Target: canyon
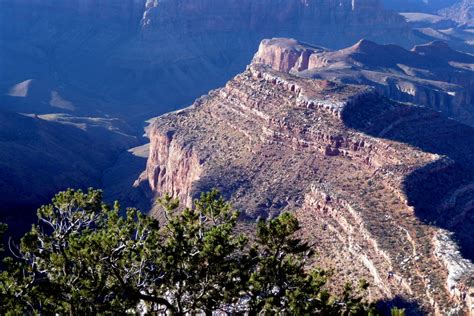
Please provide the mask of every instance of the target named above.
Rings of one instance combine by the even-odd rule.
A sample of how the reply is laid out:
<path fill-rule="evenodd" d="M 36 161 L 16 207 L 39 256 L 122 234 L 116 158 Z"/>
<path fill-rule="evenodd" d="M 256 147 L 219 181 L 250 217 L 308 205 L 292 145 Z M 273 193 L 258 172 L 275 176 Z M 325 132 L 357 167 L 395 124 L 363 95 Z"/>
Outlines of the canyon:
<path fill-rule="evenodd" d="M 102 182 L 102 171 L 112 166 L 119 154 L 131 147 L 136 146 L 139 142 L 132 130 L 119 120 L 113 119 L 82 117 L 73 117 L 66 114 L 47 114 L 43 115 L 29 114 L 22 114 L 0 111 L 0 221 L 10 224 L 10 233 L 16 235 L 29 228 L 34 221 L 35 213 L 38 206 L 47 201 L 57 192 L 72 187 L 86 189 L 91 186 L 100 187 Z"/>
<path fill-rule="evenodd" d="M 333 270 L 335 283 L 341 286 L 347 281 L 365 278 L 371 283 L 369 298 L 387 303 L 402 302 L 409 315 L 424 313 L 443 315 L 453 313 L 473 313 L 474 281 L 474 243 L 472 232 L 474 225 L 474 128 L 451 119 L 432 109 L 389 99 L 376 87 L 311 76 L 300 76 L 301 71 L 322 61 L 317 53 L 311 62 L 314 51 L 326 52 L 318 47 L 303 45 L 293 40 L 278 39 L 279 45 L 269 45 L 273 40 L 263 41 L 251 64 L 223 87 L 197 99 L 192 106 L 156 118 L 147 129 L 150 142 L 148 166 L 136 183 L 137 187 L 147 185 L 156 198 L 166 192 L 178 197 L 188 206 L 197 193 L 216 187 L 242 212 L 241 221 L 250 225 L 258 218 L 271 218 L 284 211 L 294 212 L 303 224 L 302 235 L 310 241 L 318 254 L 316 263 Z M 160 218 L 160 208 L 154 207 L 151 214 Z"/>
<path fill-rule="evenodd" d="M 474 106 L 473 102 L 474 82 L 474 56 L 454 50 L 444 42 L 438 41 L 416 46 L 410 50 L 394 45 L 382 45 L 366 40 L 362 40 L 350 47 L 335 51 L 303 44 L 294 40 L 282 39 L 263 40 L 254 61 L 258 63 L 264 63 L 279 71 L 290 72 L 294 75 L 305 78 L 324 79 L 346 83 L 372 86 L 382 95 L 395 100 L 429 107 L 459 121 L 474 126 Z"/>
<path fill-rule="evenodd" d="M 302 224 L 302 235 L 315 246 L 317 264 L 334 271 L 335 290 L 339 291 L 345 282 L 365 278 L 371 283 L 369 299 L 405 307 L 408 314 L 474 314 L 474 122 L 472 28 L 448 14 L 439 17 L 440 1 L 423 1 L 415 5 L 427 15 L 399 14 L 385 9 L 379 0 L 40 0 L 0 0 L 0 221 L 6 221 L 15 229 L 30 225 L 35 208 L 66 187 L 104 187 L 107 200 L 119 199 L 123 207 L 137 206 L 160 219 L 160 209 L 152 203 L 164 193 L 171 193 L 189 206 L 198 193 L 217 187 L 241 213 L 241 225 L 252 225 L 257 218 L 272 218 L 284 211 L 295 212 Z M 142 138 L 144 120 L 157 116 L 146 129 L 149 145 Z M 400 0 L 394 8 L 401 11 L 407 3 Z"/>
<path fill-rule="evenodd" d="M 69 121 L 97 120 L 119 122 L 121 132 L 136 138 L 129 146 L 141 145 L 146 141 L 141 137 L 145 120 L 192 103 L 194 99 L 221 85 L 244 69 L 263 38 L 274 36 L 296 36 L 335 48 L 346 46 L 362 37 L 387 42 L 410 43 L 416 41 L 407 23 L 397 14 L 385 10 L 377 0 L 345 0 L 336 2 L 331 0 L 171 0 L 60 0 L 0 0 L 0 111 L 17 118 L 0 128 L 6 132 L 19 133 L 25 126 L 18 122 L 26 120 L 25 114 L 32 116 L 67 116 Z M 33 152 L 18 151 L 18 166 L 0 175 L 3 186 L 10 189 L 0 194 L 6 200 L 28 200 L 23 193 L 27 182 L 42 184 L 32 185 L 32 189 L 41 191 L 28 210 L 47 202 L 55 190 L 71 187 L 99 186 L 112 193 L 110 199 L 118 198 L 127 206 L 145 205 L 140 203 L 142 192 L 130 192 L 133 181 L 146 163 L 141 150 L 122 146 L 122 153 L 106 148 L 116 148 L 116 139 L 112 137 L 102 144 L 101 152 L 113 153 L 104 164 L 101 159 L 80 177 L 61 168 L 55 170 L 36 164 L 37 156 L 45 156 L 49 165 L 66 166 L 75 160 L 62 152 L 77 152 L 72 142 L 43 144 L 40 136 L 43 132 L 34 132 L 39 141 Z M 9 203 L 0 221 L 28 213 L 24 209 L 13 207 Z M 81 132 L 80 143 L 98 136 L 88 128 L 76 129 L 69 128 L 66 134 Z M 7 143 L 8 152 L 15 152 L 16 147 L 27 148 L 32 144 L 19 137 L 16 144 Z M 64 174 L 60 187 L 44 176 L 51 173 Z M 10 154 L 0 155 L 0 165 L 11 165 Z M 95 156 L 94 141 L 91 146 L 82 148 L 85 155 Z M 53 127 L 47 137 L 60 137 Z M 29 220 L 17 218 L 28 226 Z M 103 133 L 110 135 L 108 128 L 103 128 Z M 131 201 L 130 195 L 137 195 Z"/>
<path fill-rule="evenodd" d="M 329 0 L 281 0 L 277 1 L 235 0 L 160 0 L 154 1 L 138 0 L 112 1 L 74 0 L 56 1 L 1 0 L 0 5 L 0 94 L 7 94 L 18 85 L 29 80 L 35 80 L 48 97 L 54 91 L 72 104 L 77 115 L 108 115 L 120 118 L 140 127 L 144 120 L 191 103 L 194 99 L 223 84 L 233 76 L 242 71 L 263 38 L 278 36 L 291 36 L 333 48 L 344 47 L 362 38 L 409 45 L 417 41 L 404 19 L 395 13 L 384 10 L 379 0 L 345 0 L 336 2 Z M 32 96 L 27 104 L 17 108 L 44 114 L 54 110 L 64 112 L 69 111 L 49 107 L 49 100 Z M 0 106 L 9 110 L 18 106 L 6 100 Z"/>
<path fill-rule="evenodd" d="M 413 30 L 417 37 L 426 42 L 438 40 L 446 42 L 455 49 L 471 53 L 471 55 L 474 51 L 473 46 L 474 42 L 473 29 L 473 22 L 474 2 L 471 0 L 443 0 L 427 1 L 385 0 L 384 6 L 397 12 L 403 17 Z"/>

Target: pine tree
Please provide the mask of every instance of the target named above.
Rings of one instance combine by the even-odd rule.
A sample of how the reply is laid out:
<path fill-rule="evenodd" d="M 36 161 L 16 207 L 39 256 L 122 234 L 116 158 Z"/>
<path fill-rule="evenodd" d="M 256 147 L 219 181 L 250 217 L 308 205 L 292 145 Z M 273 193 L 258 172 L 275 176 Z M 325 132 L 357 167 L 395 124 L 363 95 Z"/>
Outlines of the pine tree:
<path fill-rule="evenodd" d="M 216 311 L 235 313 L 350 315 L 371 314 L 372 306 L 364 301 L 365 281 L 358 292 L 347 286 L 342 297 L 333 297 L 327 290 L 328 272 L 317 268 L 309 269 L 308 261 L 313 255 L 311 247 L 297 236 L 300 224 L 294 215 L 286 213 L 270 221 L 259 220 L 254 238 L 247 238 L 237 232 L 239 213 L 215 190 L 201 195 L 191 208 L 181 208 L 177 200 L 167 196 L 160 200 L 166 220 L 160 227 L 158 221 L 133 209 L 128 209 L 123 217 L 118 202 L 112 207 L 103 202 L 101 190 L 90 190 L 86 192 L 70 190 L 58 194 L 49 205 L 42 206 L 38 211 L 38 222 L 20 241 L 18 245 L 12 245 L 13 256 L 5 259 L 0 276 L 0 314 L 93 314 L 139 312 L 165 312 L 175 315 L 202 313 L 209 315 Z M 4 233 L 6 226 L 0 225 L 0 235 Z"/>

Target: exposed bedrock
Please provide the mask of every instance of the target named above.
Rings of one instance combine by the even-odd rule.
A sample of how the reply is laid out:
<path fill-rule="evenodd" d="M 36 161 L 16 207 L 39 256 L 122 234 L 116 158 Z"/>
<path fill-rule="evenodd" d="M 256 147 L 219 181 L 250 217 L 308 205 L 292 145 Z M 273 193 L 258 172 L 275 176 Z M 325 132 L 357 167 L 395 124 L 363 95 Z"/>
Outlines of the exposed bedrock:
<path fill-rule="evenodd" d="M 474 1 L 470 0 L 459 0 L 450 6 L 442 9 L 437 13 L 448 18 L 456 21 L 462 24 L 473 25 L 474 23 Z"/>
<path fill-rule="evenodd" d="M 473 281 L 472 248 L 473 213 L 474 129 L 449 119 L 430 109 L 395 102 L 380 96 L 374 88 L 303 77 L 279 71 L 297 62 L 285 55 L 276 70 L 256 62 L 221 88 L 197 100 L 191 107 L 157 118 L 149 128 L 151 148 L 145 179 L 157 196 L 170 191 L 188 203 L 195 194 L 213 187 L 219 188 L 243 214 L 242 220 L 253 220 L 259 216 L 271 217 L 285 210 L 296 212 L 303 225 L 303 235 L 314 244 L 319 254 L 318 263 L 335 269 L 337 283 L 364 277 L 372 283 L 371 298 L 385 301 L 408 300 L 407 307 L 414 312 L 426 311 L 441 314 L 469 310 L 463 294 Z M 440 243 L 451 243 L 451 247 L 440 247 Z M 159 216 L 159 209 L 154 209 L 154 215 Z"/>
<path fill-rule="evenodd" d="M 187 146 L 173 138 L 174 131 L 170 130 L 163 134 L 158 133 L 154 130 L 151 130 L 149 137 L 157 140 L 151 143 L 149 160 L 148 161 L 147 176 L 151 190 L 155 191 L 166 192 L 174 196 L 180 197 L 185 203 L 189 205 L 192 194 L 191 190 L 193 182 L 198 180 L 201 172 L 199 160 L 193 152 L 192 145 Z"/>
<path fill-rule="evenodd" d="M 263 38 L 275 36 L 292 36 L 335 48 L 343 47 L 362 38 L 376 39 L 380 41 L 410 45 L 418 41 L 402 17 L 383 9 L 377 0 L 277 0 L 119 0 L 44 0 L 1 0 L 0 5 L 0 68 L 0 94 L 8 93 L 12 87 L 27 80 L 36 79 L 76 105 L 76 110 L 85 113 L 119 115 L 138 124 L 149 118 L 191 103 L 197 97 L 214 88 L 222 85 L 233 76 L 243 70 Z M 41 100 L 32 98 L 28 111 L 46 112 Z M 129 115 L 132 108 L 134 115 Z"/>
<path fill-rule="evenodd" d="M 300 77 L 335 80 L 345 83 L 368 85 L 372 86 L 381 94 L 396 100 L 426 106 L 467 124 L 474 125 L 474 56 L 453 50 L 443 42 L 434 42 L 424 45 L 416 46 L 410 51 L 396 45 L 382 45 L 366 40 L 362 40 L 350 47 L 345 49 L 334 51 L 305 44 L 292 39 L 276 38 L 262 41 L 253 62 L 271 66 L 275 70 L 291 73 Z"/>

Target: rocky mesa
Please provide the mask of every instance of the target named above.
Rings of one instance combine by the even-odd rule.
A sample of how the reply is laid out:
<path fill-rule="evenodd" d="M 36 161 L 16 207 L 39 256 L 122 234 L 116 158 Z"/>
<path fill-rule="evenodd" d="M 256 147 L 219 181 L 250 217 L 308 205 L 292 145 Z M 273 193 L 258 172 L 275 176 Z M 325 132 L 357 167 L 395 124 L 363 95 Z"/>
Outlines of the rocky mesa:
<path fill-rule="evenodd" d="M 409 50 L 396 45 L 381 45 L 368 40 L 361 40 L 351 47 L 339 50 L 331 50 L 304 44 L 292 39 L 275 38 L 270 40 L 265 40 L 261 43 L 258 51 L 254 58 L 254 62 L 266 64 L 279 71 L 288 72 L 296 76 L 305 78 L 324 79 L 346 83 L 372 86 L 382 95 L 395 100 L 426 106 L 467 124 L 474 125 L 474 56 L 450 48 L 445 42 L 437 41 L 422 45 L 418 45 Z"/>
<path fill-rule="evenodd" d="M 387 302 L 405 300 L 410 313 L 430 312 L 442 315 L 453 312 L 473 312 L 474 272 L 474 242 L 472 234 L 474 225 L 474 129 L 450 119 L 431 109 L 390 100 L 373 87 L 343 83 L 337 80 L 304 77 L 287 70 L 302 71 L 312 65 L 325 64 L 324 59 L 313 53 L 325 51 L 287 41 L 284 47 L 268 50 L 263 56 L 260 51 L 246 70 L 228 82 L 225 86 L 198 99 L 191 107 L 159 117 L 149 126 L 150 152 L 147 167 L 140 180 L 148 185 L 157 196 L 169 192 L 189 203 L 197 192 L 217 187 L 243 212 L 242 221 L 252 222 L 257 217 L 271 217 L 283 211 L 295 212 L 303 224 L 303 235 L 313 243 L 319 255 L 318 264 L 335 269 L 335 279 L 342 283 L 348 279 L 364 278 L 371 282 L 371 298 Z"/>

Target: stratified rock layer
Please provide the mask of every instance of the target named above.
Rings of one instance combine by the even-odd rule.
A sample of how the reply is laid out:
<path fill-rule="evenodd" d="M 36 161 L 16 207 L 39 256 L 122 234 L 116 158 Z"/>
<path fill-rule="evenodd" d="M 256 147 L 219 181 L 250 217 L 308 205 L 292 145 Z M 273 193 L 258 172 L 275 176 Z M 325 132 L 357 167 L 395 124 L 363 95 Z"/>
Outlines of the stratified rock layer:
<path fill-rule="evenodd" d="M 292 36 L 335 48 L 347 45 L 362 38 L 369 38 L 384 42 L 410 43 L 415 39 L 403 18 L 382 8 L 378 0 L 196 0 L 101 0 L 1 0 L 0 5 L 0 94 L 7 93 L 18 84 L 34 78 L 76 105 L 76 110 L 83 114 L 106 113 L 110 115 L 120 115 L 136 123 L 192 102 L 196 97 L 223 84 L 233 76 L 243 70 L 262 39 L 274 36 Z M 33 98 L 27 112 L 46 113 L 50 106 L 43 107 L 42 99 Z M 12 105 L 0 104 L 11 109 Z"/>
<path fill-rule="evenodd" d="M 447 116 L 474 126 L 474 56 L 453 50 L 445 42 L 434 42 L 424 45 L 416 46 L 410 51 L 396 45 L 382 45 L 366 40 L 362 40 L 350 47 L 345 49 L 334 51 L 300 43 L 292 39 L 277 38 L 262 41 L 258 51 L 254 58 L 254 63 L 260 63 L 270 65 L 273 69 L 308 78 L 337 80 L 341 82 L 373 86 L 379 93 L 396 100 L 423 105 L 442 112 Z"/>
<path fill-rule="evenodd" d="M 472 232 L 473 197 L 472 180 L 474 157 L 474 130 L 427 109 L 397 103 L 381 97 L 373 88 L 298 77 L 275 70 L 261 63 L 255 63 L 220 89 L 200 98 L 189 108 L 159 117 L 149 126 L 150 156 L 143 178 L 158 196 L 169 191 L 188 203 L 196 193 L 215 187 L 219 188 L 243 214 L 243 220 L 274 216 L 284 210 L 296 212 L 302 223 L 304 236 L 314 243 L 318 254 L 318 264 L 336 269 L 335 283 L 364 277 L 372 283 L 371 299 L 391 300 L 398 296 L 415 301 L 428 311 L 443 314 L 451 311 L 467 309 L 463 296 L 473 277 L 473 264 L 462 257 L 474 258 Z M 279 59 L 278 70 L 299 67 L 304 64 L 290 52 Z M 460 245 L 452 242 L 452 233 Z M 451 247 L 439 246 L 450 242 Z M 411 312 L 418 309 L 411 304 Z"/>

